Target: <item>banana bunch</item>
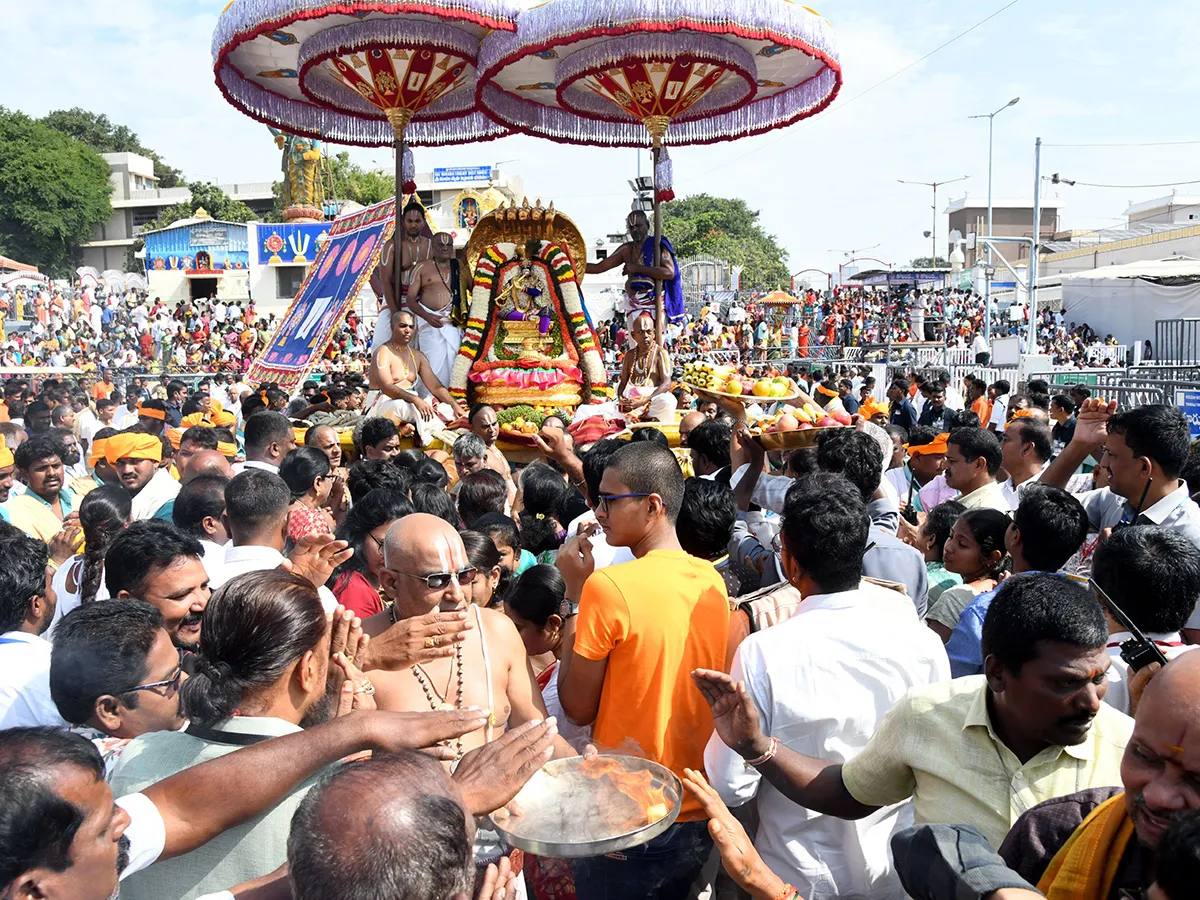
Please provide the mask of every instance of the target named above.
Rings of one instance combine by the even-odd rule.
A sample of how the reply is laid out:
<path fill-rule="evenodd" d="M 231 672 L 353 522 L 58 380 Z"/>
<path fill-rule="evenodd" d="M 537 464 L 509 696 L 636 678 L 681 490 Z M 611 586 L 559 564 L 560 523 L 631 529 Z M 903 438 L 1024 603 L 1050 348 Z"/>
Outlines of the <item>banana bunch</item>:
<path fill-rule="evenodd" d="M 715 390 L 724 390 L 723 386 L 737 373 L 736 367 L 731 365 L 716 365 L 704 362 L 690 362 L 683 365 L 683 380 L 688 383 L 700 388 Z"/>

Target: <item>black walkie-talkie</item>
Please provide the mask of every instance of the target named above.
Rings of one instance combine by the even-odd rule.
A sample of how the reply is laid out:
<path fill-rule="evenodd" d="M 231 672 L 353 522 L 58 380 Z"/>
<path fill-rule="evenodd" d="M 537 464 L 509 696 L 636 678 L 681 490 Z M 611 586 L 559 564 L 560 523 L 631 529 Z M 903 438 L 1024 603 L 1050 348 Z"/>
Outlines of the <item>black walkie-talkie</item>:
<path fill-rule="evenodd" d="M 910 480 L 910 484 L 907 502 L 905 507 L 901 514 L 904 519 L 911 525 L 917 526 L 919 520 L 913 505 L 913 496 L 915 488 L 915 475 L 912 471 L 910 466 L 909 470 Z"/>
<path fill-rule="evenodd" d="M 1164 666 L 1168 664 L 1168 659 L 1154 642 L 1146 637 L 1143 633 L 1094 580 L 1089 579 L 1089 584 L 1113 616 L 1133 637 L 1120 645 L 1121 656 L 1132 671 L 1136 672 L 1150 663 L 1157 662 Z"/>

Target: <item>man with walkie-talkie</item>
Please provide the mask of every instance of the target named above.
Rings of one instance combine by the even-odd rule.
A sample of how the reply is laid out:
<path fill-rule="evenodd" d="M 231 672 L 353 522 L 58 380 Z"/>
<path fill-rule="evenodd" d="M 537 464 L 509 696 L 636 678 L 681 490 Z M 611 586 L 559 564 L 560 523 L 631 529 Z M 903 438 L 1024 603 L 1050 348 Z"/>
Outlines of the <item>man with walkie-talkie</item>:
<path fill-rule="evenodd" d="M 1108 648 L 1114 662 L 1108 673 L 1109 686 L 1104 702 L 1127 714 L 1132 714 L 1129 682 L 1133 673 L 1155 662 L 1161 665 L 1183 653 L 1197 648 L 1183 642 L 1181 634 L 1200 597 L 1200 549 L 1180 534 L 1155 526 L 1134 526 L 1117 530 L 1098 545 L 1093 565 L 1092 580 L 1109 619 L 1110 636 Z"/>
<path fill-rule="evenodd" d="M 1118 413 L 1116 403 L 1092 397 L 1081 406 L 1073 439 L 1044 473 L 1040 483 L 1062 488 L 1089 454 L 1094 452 L 1109 475 L 1109 487 L 1078 495 L 1093 529 L 1104 537 L 1113 530 L 1132 525 L 1155 525 L 1178 533 L 1200 548 L 1200 506 L 1190 499 L 1187 486 L 1179 476 L 1190 455 L 1191 437 L 1187 421 L 1178 407 L 1162 405 L 1145 405 Z M 1184 630 L 1184 639 L 1192 643 L 1200 642 L 1200 613 L 1193 612 Z"/>

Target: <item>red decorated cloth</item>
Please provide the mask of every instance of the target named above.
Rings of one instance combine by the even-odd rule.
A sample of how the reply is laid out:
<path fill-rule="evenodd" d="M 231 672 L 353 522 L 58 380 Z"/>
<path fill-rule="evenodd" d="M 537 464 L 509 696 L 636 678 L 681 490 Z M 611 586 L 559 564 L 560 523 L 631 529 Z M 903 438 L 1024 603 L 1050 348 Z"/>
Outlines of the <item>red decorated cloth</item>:
<path fill-rule="evenodd" d="M 606 419 L 601 416 L 594 416 L 572 424 L 568 428 L 568 432 L 577 445 L 587 445 L 623 431 L 626 427 L 624 421 L 619 419 Z"/>

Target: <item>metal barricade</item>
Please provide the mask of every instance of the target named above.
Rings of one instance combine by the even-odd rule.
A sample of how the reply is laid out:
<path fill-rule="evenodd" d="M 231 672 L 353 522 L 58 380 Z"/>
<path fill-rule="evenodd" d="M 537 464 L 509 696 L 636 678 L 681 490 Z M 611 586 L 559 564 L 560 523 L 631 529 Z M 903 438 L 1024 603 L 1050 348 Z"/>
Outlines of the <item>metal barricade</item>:
<path fill-rule="evenodd" d="M 1184 319 L 1156 320 L 1154 350 L 1158 361 L 1195 365 L 1200 363 L 1200 319 Z"/>

